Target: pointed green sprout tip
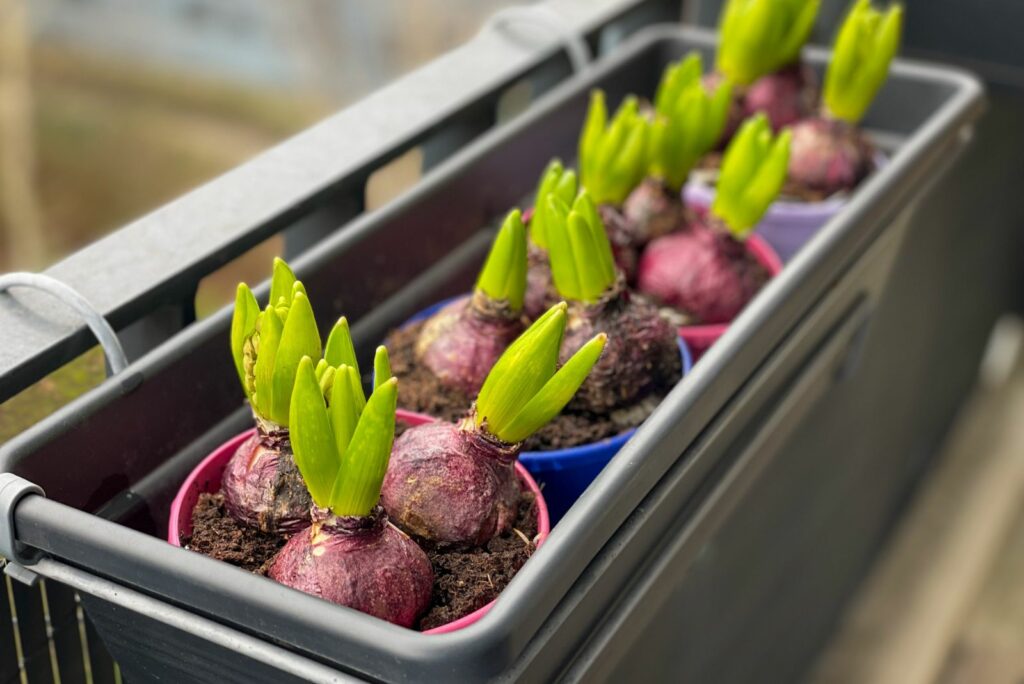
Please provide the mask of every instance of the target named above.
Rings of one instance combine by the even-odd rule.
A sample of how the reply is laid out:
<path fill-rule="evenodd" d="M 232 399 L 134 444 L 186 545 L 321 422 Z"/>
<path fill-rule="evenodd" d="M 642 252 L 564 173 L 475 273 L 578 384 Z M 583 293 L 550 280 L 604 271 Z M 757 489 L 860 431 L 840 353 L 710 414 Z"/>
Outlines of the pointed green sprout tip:
<path fill-rule="evenodd" d="M 897 3 L 884 12 L 874 9 L 869 0 L 857 0 L 844 21 L 836 37 L 833 54 L 824 79 L 823 102 L 828 115 L 852 123 L 859 122 L 887 77 L 889 66 L 899 46 L 902 28 L 903 8 Z"/>
<path fill-rule="evenodd" d="M 648 123 L 640 113 L 637 99 L 632 96 L 625 98 L 612 119 L 608 122 L 604 92 L 597 90 L 592 93 L 588 112 L 579 141 L 579 162 L 580 184 L 587 189 L 596 203 L 620 205 L 631 191 L 644 179 L 647 168 Z"/>
<path fill-rule="evenodd" d="M 530 221 L 530 228 L 529 233 L 531 241 L 537 246 L 543 249 L 547 250 L 547 222 L 545 210 L 547 196 L 553 194 L 567 203 L 571 203 L 576 196 L 578 188 L 577 176 L 574 170 L 564 168 L 560 160 L 556 158 L 549 163 L 542 175 L 535 198 L 533 215 Z"/>
<path fill-rule="evenodd" d="M 612 251 L 603 222 L 588 192 L 584 189 L 573 203 L 571 208 L 558 197 L 549 197 L 547 209 L 548 221 L 549 256 L 554 286 L 561 296 L 569 300 L 590 303 L 598 301 L 617 281 L 617 274 Z"/>
<path fill-rule="evenodd" d="M 271 290 L 269 302 L 271 305 L 276 307 L 280 304 L 282 299 L 287 303 L 291 298 L 293 287 L 296 281 L 296 277 L 286 262 L 279 257 L 275 257 L 273 264 L 271 284 Z"/>
<path fill-rule="evenodd" d="M 802 47 L 806 42 L 813 27 L 821 0 L 728 0 L 719 16 L 719 30 L 720 40 L 716 60 L 717 70 L 738 85 L 748 85 L 762 77 L 797 61 Z"/>
<path fill-rule="evenodd" d="M 766 117 L 759 113 L 743 124 L 725 152 L 715 196 L 711 209 L 712 213 L 723 221 L 736 238 L 744 238 L 752 230 L 781 190 L 787 176 L 791 134 L 788 128 L 774 137 Z"/>
<path fill-rule="evenodd" d="M 558 358 L 567 318 L 567 305 L 562 301 L 544 314 L 514 342 L 509 346 L 493 367 L 483 385 L 476 404 L 476 426 L 482 426 L 499 439 L 508 443 L 520 443 L 553 419 L 573 397 L 597 362 L 606 342 L 606 334 L 597 335 L 577 351 L 562 367 L 558 369 Z"/>
<path fill-rule="evenodd" d="M 655 98 L 655 118 L 650 123 L 648 162 L 648 174 L 663 181 L 670 190 L 679 192 L 699 158 L 717 143 L 725 126 L 731 101 L 732 87 L 728 81 L 721 84 L 712 92 L 708 92 L 701 80 L 702 69 L 700 55 L 692 53 L 683 60 L 669 66 L 664 73 Z"/>
<path fill-rule="evenodd" d="M 252 339 L 257 327 L 257 322 L 261 312 L 254 295 L 245 283 L 238 283 L 230 334 L 230 345 L 237 372 L 247 399 L 255 392 L 254 382 L 255 351 L 252 347 Z"/>
<path fill-rule="evenodd" d="M 306 356 L 319 359 L 321 355 L 321 343 L 317 326 L 310 302 L 302 291 L 296 290 L 293 294 L 287 316 L 283 323 L 271 373 L 270 397 L 261 397 L 259 408 L 268 414 L 264 416 L 283 426 L 288 425 L 291 396 L 299 363 Z"/>
<path fill-rule="evenodd" d="M 382 345 L 376 348 L 374 360 L 374 374 L 373 379 L 374 385 L 374 389 L 376 389 L 389 380 L 392 376 L 388 350 Z"/>
<path fill-rule="evenodd" d="M 346 317 L 342 316 L 335 324 L 330 333 L 324 351 L 324 358 L 329 365 L 337 367 L 344 365 L 352 366 L 358 372 L 358 364 L 349 325 Z"/>
<path fill-rule="evenodd" d="M 370 513 L 379 500 L 381 486 L 393 443 L 397 397 L 397 379 L 390 378 L 381 382 L 364 405 L 354 396 L 351 382 L 341 380 L 356 373 L 351 366 L 340 366 L 332 389 L 330 404 L 325 404 L 311 359 L 305 356 L 299 363 L 290 409 L 291 440 L 296 462 L 315 503 L 341 516 L 364 516 Z"/>
<path fill-rule="evenodd" d="M 520 212 L 517 208 L 509 213 L 497 235 L 476 284 L 476 288 L 484 293 L 490 300 L 506 302 L 513 312 L 518 312 L 522 309 L 526 286 L 527 264 L 527 249 L 526 230 L 522 221 Z"/>

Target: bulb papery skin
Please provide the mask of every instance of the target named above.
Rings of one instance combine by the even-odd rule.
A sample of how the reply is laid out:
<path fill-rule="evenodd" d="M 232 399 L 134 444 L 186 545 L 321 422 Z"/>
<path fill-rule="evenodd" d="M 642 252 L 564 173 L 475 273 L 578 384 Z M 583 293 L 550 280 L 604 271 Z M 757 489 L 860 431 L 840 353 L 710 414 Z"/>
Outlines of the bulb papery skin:
<path fill-rule="evenodd" d="M 610 242 L 616 267 L 624 274 L 628 282 L 632 282 L 636 273 L 638 254 L 638 246 L 641 241 L 636 229 L 627 219 L 619 207 L 608 204 L 601 204 L 597 208 Z"/>
<path fill-rule="evenodd" d="M 473 397 L 478 393 L 489 371 L 507 347 L 525 329 L 521 313 L 512 311 L 504 302 L 495 302 L 478 290 L 473 294 L 450 303 L 435 314 L 424 324 L 416 343 L 416 357 L 444 384 Z"/>
<path fill-rule="evenodd" d="M 425 424 L 407 430 L 395 441 L 381 493 L 381 502 L 393 522 L 409 534 L 439 547 L 460 548 L 484 545 L 493 537 L 510 529 L 516 517 L 522 490 L 513 467 L 521 445 L 507 444 L 490 435 L 485 428 L 475 428 L 472 415 L 460 424 L 441 422 Z"/>
<path fill-rule="evenodd" d="M 762 77 L 747 86 L 734 86 L 725 125 L 717 148 L 723 149 L 734 136 L 744 120 L 760 112 L 766 115 L 772 128 L 776 132 L 812 114 L 819 100 L 820 89 L 815 71 L 799 62 Z M 703 77 L 702 82 L 710 93 L 724 82 L 724 76 L 718 72 L 710 72 Z"/>
<path fill-rule="evenodd" d="M 746 88 L 742 96 L 743 120 L 761 112 L 766 115 L 772 128 L 776 132 L 812 114 L 819 99 L 819 90 L 816 75 L 810 67 L 797 63 L 760 78 Z"/>
<path fill-rule="evenodd" d="M 788 172 L 789 182 L 807 190 L 827 196 L 840 192 L 853 190 L 873 169 L 874 149 L 859 128 L 841 120 L 822 117 L 813 117 L 802 121 L 792 127 L 792 138 Z"/>
<path fill-rule="evenodd" d="M 635 247 L 642 247 L 652 240 L 682 228 L 686 222 L 685 208 L 679 193 L 671 191 L 663 182 L 654 178 L 647 178 L 629 194 L 623 205 L 623 216 L 631 227 L 630 231 Z"/>
<path fill-rule="evenodd" d="M 313 507 L 311 527 L 291 537 L 275 558 L 268 574 L 273 579 L 287 586 L 405 627 L 411 627 L 429 607 L 434 579 L 431 564 L 424 551 L 408 536 L 389 523 L 383 509 L 379 506 L 368 516 L 336 516 L 324 509 Z"/>
<path fill-rule="evenodd" d="M 560 300 L 558 294 L 554 288 L 548 252 L 530 242 L 528 249 L 528 259 L 527 284 L 524 299 L 523 313 L 530 320 L 535 320 Z"/>
<path fill-rule="evenodd" d="M 698 323 L 709 324 L 727 323 L 733 319 L 757 293 L 769 278 L 768 272 L 749 252 L 743 242 L 736 239 L 722 227 L 708 225 L 709 219 L 705 217 L 685 230 L 657 239 L 648 246 L 641 258 L 638 277 L 638 289 L 661 303 L 679 310 L 693 317 Z"/>
<path fill-rule="evenodd" d="M 568 406 L 572 410 L 605 414 L 615 409 L 632 405 L 656 389 L 669 387 L 679 379 L 682 370 L 677 334 L 670 322 L 660 315 L 654 306 L 641 298 L 632 296 L 621 282 L 601 300 L 592 304 L 572 302 L 560 353 L 560 362 L 564 363 L 580 348 L 599 333 L 606 333 L 608 337 L 600 358 Z"/>
<path fill-rule="evenodd" d="M 227 510 L 235 519 L 270 533 L 294 533 L 310 525 L 309 512 L 312 501 L 295 461 L 290 442 L 288 430 L 257 417 L 257 432 L 239 447 L 226 466 L 222 479 L 222 489 Z"/>

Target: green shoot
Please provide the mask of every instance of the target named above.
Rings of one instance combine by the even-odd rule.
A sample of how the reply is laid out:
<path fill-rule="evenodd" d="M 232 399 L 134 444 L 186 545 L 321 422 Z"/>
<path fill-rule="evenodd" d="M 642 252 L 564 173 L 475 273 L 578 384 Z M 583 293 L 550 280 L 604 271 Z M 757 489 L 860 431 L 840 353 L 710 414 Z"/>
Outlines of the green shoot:
<path fill-rule="evenodd" d="M 873 9 L 870 0 L 857 0 L 838 32 L 832 57 L 824 80 L 823 101 L 828 115 L 852 123 L 858 123 L 887 77 L 889 65 L 898 48 L 901 35 L 903 10 L 901 5 L 894 5 L 884 12 Z"/>
<path fill-rule="evenodd" d="M 358 364 L 347 318 L 342 316 L 331 330 L 324 351 L 324 360 L 330 365 L 336 367 L 343 365 L 348 365 L 358 369 Z"/>
<path fill-rule="evenodd" d="M 669 66 L 664 73 L 655 97 L 655 118 L 650 125 L 648 174 L 661 179 L 670 190 L 679 192 L 699 158 L 714 146 L 719 139 L 725 126 L 732 96 L 732 86 L 726 81 L 710 94 L 701 82 L 702 67 L 699 54 L 693 52 L 683 60 Z"/>
<path fill-rule="evenodd" d="M 496 237 L 486 261 L 477 281 L 476 288 L 493 301 L 506 302 L 513 312 L 521 312 L 526 288 L 527 264 L 527 253 L 526 232 L 520 213 L 517 209 L 509 213 Z"/>
<path fill-rule="evenodd" d="M 606 334 L 597 335 L 573 355 L 562 367 L 558 369 L 558 359 L 567 319 L 567 303 L 561 302 L 544 314 L 514 342 L 510 345 L 495 364 L 485 381 L 477 399 L 475 423 L 506 443 L 519 444 L 554 418 L 576 393 L 598 360 L 606 342 Z"/>
<path fill-rule="evenodd" d="M 543 249 L 547 250 L 546 225 L 547 221 L 545 214 L 546 198 L 549 194 L 553 193 L 568 204 L 572 202 L 577 193 L 577 179 L 576 174 L 573 170 L 564 168 L 560 160 L 554 158 L 548 165 L 542 175 L 535 198 L 533 215 L 530 221 L 530 238 L 534 244 Z"/>
<path fill-rule="evenodd" d="M 547 209 L 549 220 L 548 233 L 551 268 L 554 285 L 561 296 L 569 300 L 590 303 L 597 302 L 616 282 L 618 277 L 611 248 L 604 225 L 588 193 L 585 189 L 575 200 L 571 208 L 558 197 L 549 196 Z"/>
<path fill-rule="evenodd" d="M 391 378 L 392 374 L 388 351 L 384 346 L 378 346 L 375 351 L 374 364 L 374 374 L 373 379 L 374 389 L 376 389 Z"/>
<path fill-rule="evenodd" d="M 720 44 L 717 55 L 717 70 L 734 83 L 745 86 L 798 60 L 801 49 L 813 28 L 821 0 L 728 0 L 719 17 Z"/>
<path fill-rule="evenodd" d="M 389 459 L 394 436 L 397 395 L 397 380 L 393 377 L 380 382 L 363 407 L 352 393 L 350 382 L 335 380 L 330 405 L 326 405 L 310 357 L 304 357 L 299 364 L 290 409 L 291 441 L 297 465 L 315 503 L 339 516 L 365 516 L 370 514 L 379 500 L 380 490 Z M 351 366 L 340 366 L 335 373 L 339 376 L 359 375 Z"/>
<path fill-rule="evenodd" d="M 639 112 L 637 98 L 630 96 L 623 101 L 612 120 L 608 123 L 604 92 L 596 89 L 592 94 L 589 109 L 579 142 L 580 182 L 598 204 L 621 205 L 630 192 L 644 179 L 647 167 L 648 124 Z"/>
<path fill-rule="evenodd" d="M 287 306 L 287 303 L 290 299 L 296 278 L 291 269 L 285 261 L 279 257 L 275 257 L 273 261 L 270 298 L 269 303 L 275 307 L 282 305 Z"/>
<path fill-rule="evenodd" d="M 231 349 L 240 381 L 247 398 L 251 397 L 252 391 L 251 386 L 246 380 L 247 376 L 253 373 L 252 364 L 247 365 L 245 350 L 246 342 L 256 328 L 257 320 L 261 313 L 257 301 L 248 286 L 244 283 L 240 283 L 237 287 L 235 305 L 232 321 L 230 336 Z M 255 360 L 250 356 L 250 361 Z"/>
<path fill-rule="evenodd" d="M 711 212 L 723 221 L 736 238 L 744 238 L 756 225 L 770 205 L 777 197 L 786 179 L 789 157 L 791 133 L 786 129 L 773 139 L 771 128 L 766 117 L 759 113 L 743 124 L 725 152 L 717 186 L 716 195 L 711 207 Z"/>
<path fill-rule="evenodd" d="M 261 312 L 250 289 L 243 283 L 238 286 L 230 337 L 231 350 L 243 389 L 255 412 L 262 419 L 287 427 L 291 394 L 299 361 L 305 356 L 320 358 L 321 343 L 313 312 L 304 288 L 283 260 L 275 258 L 271 286 L 271 302 Z M 324 378 L 322 371 L 317 380 L 330 384 L 331 377 Z"/>

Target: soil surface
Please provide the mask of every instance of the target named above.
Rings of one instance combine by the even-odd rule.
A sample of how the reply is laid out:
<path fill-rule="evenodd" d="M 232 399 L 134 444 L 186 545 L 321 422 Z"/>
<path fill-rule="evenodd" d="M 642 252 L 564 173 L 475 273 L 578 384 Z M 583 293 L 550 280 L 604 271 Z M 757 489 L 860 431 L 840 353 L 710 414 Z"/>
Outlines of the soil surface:
<path fill-rule="evenodd" d="M 478 609 L 496 598 L 536 549 L 532 542 L 538 531 L 538 519 L 534 496 L 531 492 L 524 492 L 513 530 L 492 539 L 486 546 L 465 550 L 427 550 L 435 575 L 435 580 L 431 607 L 421 620 L 419 628 L 425 630 L 456 620 Z M 288 537 L 263 533 L 232 518 L 226 510 L 222 493 L 201 495 L 193 514 L 193 535 L 182 540 L 185 548 L 265 576 L 275 556 Z"/>
<path fill-rule="evenodd" d="M 537 533 L 537 511 L 533 494 L 525 491 L 520 502 L 518 515 L 512 530 L 494 538 L 484 547 L 458 551 L 446 550 L 427 550 L 435 575 L 432 606 L 420 622 L 419 629 L 423 631 L 451 622 L 471 613 L 495 599 L 535 551 L 533 540 Z"/>
<path fill-rule="evenodd" d="M 469 409 L 474 397 L 470 397 L 463 392 L 446 386 L 428 369 L 415 358 L 415 344 L 425 321 L 419 321 L 394 331 L 384 341 L 389 353 L 393 376 L 399 379 L 398 390 L 398 407 L 422 413 L 445 420 L 454 421 L 461 419 Z"/>
<path fill-rule="evenodd" d="M 389 351 L 393 375 L 399 379 L 399 394 L 398 405 L 402 408 L 423 413 L 443 420 L 456 421 L 463 417 L 474 399 L 457 390 L 446 387 L 428 370 L 415 360 L 414 345 L 423 323 L 417 322 L 391 333 L 384 344 Z M 546 451 L 576 446 L 615 436 L 626 430 L 639 426 L 651 413 L 671 387 L 667 387 L 664 393 L 650 396 L 633 406 L 605 414 L 565 411 L 525 442 L 523 451 Z M 396 437 L 407 427 L 400 424 L 396 426 Z"/>
<path fill-rule="evenodd" d="M 258 528 L 249 526 L 231 517 L 225 508 L 223 493 L 212 494 L 205 493 L 200 496 L 192 515 L 193 535 L 182 540 L 184 547 L 215 559 L 223 561 L 264 576 L 269 569 L 270 561 L 287 541 L 285 536 L 261 532 Z"/>

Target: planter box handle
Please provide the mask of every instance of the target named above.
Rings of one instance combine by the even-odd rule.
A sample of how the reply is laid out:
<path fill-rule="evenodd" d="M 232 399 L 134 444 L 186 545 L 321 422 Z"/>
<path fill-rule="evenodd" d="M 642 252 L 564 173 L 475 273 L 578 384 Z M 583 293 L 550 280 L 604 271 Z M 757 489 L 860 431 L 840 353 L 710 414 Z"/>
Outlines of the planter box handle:
<path fill-rule="evenodd" d="M 0 556 L 7 560 L 4 570 L 6 574 L 30 586 L 34 585 L 37 578 L 35 574 L 27 570 L 22 566 L 34 564 L 42 555 L 37 551 L 30 549 L 17 541 L 14 520 L 14 511 L 21 498 L 32 494 L 45 496 L 41 487 L 16 475 L 9 473 L 0 473 Z"/>

